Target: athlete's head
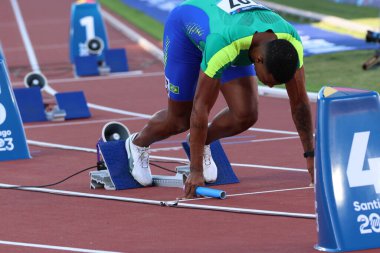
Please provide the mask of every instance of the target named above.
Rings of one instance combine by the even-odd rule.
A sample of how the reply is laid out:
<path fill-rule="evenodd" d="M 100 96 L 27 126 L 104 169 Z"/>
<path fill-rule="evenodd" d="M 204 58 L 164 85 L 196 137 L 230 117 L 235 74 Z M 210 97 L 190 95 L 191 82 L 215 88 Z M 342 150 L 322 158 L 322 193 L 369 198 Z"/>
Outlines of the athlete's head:
<path fill-rule="evenodd" d="M 296 71 L 298 64 L 298 55 L 296 50 L 292 44 L 286 40 L 280 39 L 275 39 L 259 46 L 255 48 L 250 49 L 250 56 L 253 63 L 254 63 L 257 75 L 260 81 L 267 85 L 271 87 L 275 85 L 285 83 L 289 81 L 294 75 Z"/>

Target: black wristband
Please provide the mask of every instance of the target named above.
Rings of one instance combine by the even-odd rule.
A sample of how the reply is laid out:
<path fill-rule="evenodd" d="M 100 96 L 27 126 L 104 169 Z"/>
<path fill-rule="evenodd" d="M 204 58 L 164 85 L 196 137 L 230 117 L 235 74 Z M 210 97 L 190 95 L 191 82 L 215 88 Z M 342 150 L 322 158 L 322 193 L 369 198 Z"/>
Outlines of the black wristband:
<path fill-rule="evenodd" d="M 303 154 L 304 158 L 313 157 L 314 157 L 314 150 L 310 151 L 308 151 Z"/>

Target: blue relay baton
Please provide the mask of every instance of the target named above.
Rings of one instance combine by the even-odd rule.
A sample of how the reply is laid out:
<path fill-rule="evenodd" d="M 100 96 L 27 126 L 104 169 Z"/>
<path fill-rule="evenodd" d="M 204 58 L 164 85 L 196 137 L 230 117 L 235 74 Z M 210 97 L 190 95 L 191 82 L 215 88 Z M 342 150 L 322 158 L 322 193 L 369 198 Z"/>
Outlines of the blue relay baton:
<path fill-rule="evenodd" d="M 197 187 L 196 190 L 196 195 L 198 195 L 206 197 L 210 197 L 214 198 L 225 199 L 226 197 L 226 192 L 221 190 L 204 187 Z"/>

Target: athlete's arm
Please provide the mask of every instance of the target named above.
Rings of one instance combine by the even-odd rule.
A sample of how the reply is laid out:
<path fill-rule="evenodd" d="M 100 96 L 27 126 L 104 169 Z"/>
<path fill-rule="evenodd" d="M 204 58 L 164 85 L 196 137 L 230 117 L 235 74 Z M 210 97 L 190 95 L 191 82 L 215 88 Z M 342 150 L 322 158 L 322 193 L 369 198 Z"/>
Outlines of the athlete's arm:
<path fill-rule="evenodd" d="M 301 140 L 303 146 L 304 152 L 312 151 L 314 150 L 313 137 L 313 130 L 312 117 L 309 100 L 306 89 L 305 82 L 304 68 L 302 67 L 297 70 L 294 76 L 286 85 L 287 92 L 290 100 L 291 111 L 292 113 L 292 117 Z M 307 168 L 310 174 L 312 184 L 314 181 L 314 157 L 307 157 Z"/>
<path fill-rule="evenodd" d="M 209 77 L 201 71 L 198 82 L 197 89 L 195 94 L 190 122 L 190 151 L 191 155 L 190 168 L 191 172 L 185 184 L 185 198 L 193 198 L 195 195 L 195 187 L 204 185 L 203 170 L 203 152 L 208 130 L 208 119 L 209 113 L 215 102 L 219 92 L 219 80 Z"/>

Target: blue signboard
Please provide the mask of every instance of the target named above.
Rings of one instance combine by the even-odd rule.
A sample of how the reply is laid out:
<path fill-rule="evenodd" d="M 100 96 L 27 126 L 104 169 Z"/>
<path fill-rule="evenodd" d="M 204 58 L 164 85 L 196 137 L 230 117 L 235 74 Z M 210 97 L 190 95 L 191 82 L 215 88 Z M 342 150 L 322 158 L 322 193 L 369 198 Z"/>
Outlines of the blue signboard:
<path fill-rule="evenodd" d="M 103 41 L 104 49 L 108 49 L 108 39 L 103 19 L 102 18 L 99 4 L 95 2 L 86 2 L 78 1 L 77 3 L 73 3 L 71 9 L 71 15 L 70 38 L 70 60 L 73 64 L 76 57 L 81 57 L 90 55 L 86 43 L 90 40 L 94 38 L 99 38 Z M 100 53 L 97 57 L 99 62 L 104 60 L 104 53 Z"/>
<path fill-rule="evenodd" d="M 24 130 L 19 112 L 17 105 L 10 82 L 5 61 L 0 53 L 0 161 L 21 159 L 25 159 L 30 158 L 30 153 L 26 141 Z"/>
<path fill-rule="evenodd" d="M 380 248 L 380 109 L 379 96 L 377 92 L 337 87 L 324 87 L 319 93 L 318 99 L 316 141 L 316 202 L 318 237 L 318 243 L 315 248 L 322 251 L 340 252 L 373 248 Z"/>

